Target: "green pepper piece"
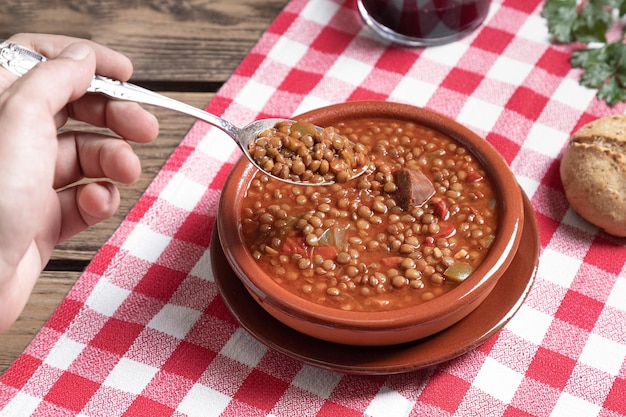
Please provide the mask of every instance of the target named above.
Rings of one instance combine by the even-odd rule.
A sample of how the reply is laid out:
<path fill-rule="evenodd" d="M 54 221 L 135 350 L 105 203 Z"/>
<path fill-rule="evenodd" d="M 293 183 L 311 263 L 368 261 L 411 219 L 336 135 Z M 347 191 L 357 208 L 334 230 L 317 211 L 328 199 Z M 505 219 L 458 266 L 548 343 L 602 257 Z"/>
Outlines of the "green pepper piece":
<path fill-rule="evenodd" d="M 291 127 L 291 131 L 294 132 L 298 132 L 302 135 L 306 135 L 307 134 L 313 136 L 314 136 L 316 132 L 315 125 L 312 124 L 304 121 L 296 121 Z"/>
<path fill-rule="evenodd" d="M 487 249 L 491 247 L 495 239 L 495 235 L 491 234 L 490 234 L 481 239 L 480 242 L 481 243 L 483 247 Z"/>
<path fill-rule="evenodd" d="M 470 276 L 474 269 L 468 264 L 460 262 L 456 262 L 448 267 L 444 272 L 444 276 L 452 281 L 457 282 L 461 282 Z"/>
<path fill-rule="evenodd" d="M 331 229 L 326 229 L 319 238 L 319 242 L 320 246 L 334 246 L 335 242 L 334 235 Z"/>

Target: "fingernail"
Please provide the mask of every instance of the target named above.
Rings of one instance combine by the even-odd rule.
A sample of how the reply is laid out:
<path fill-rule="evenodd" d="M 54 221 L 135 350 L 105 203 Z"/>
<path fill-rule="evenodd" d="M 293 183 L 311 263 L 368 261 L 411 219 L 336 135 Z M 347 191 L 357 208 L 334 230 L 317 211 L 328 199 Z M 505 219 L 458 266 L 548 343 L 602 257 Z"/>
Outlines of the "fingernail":
<path fill-rule="evenodd" d="M 68 58 L 76 60 L 83 60 L 90 52 L 90 47 L 83 43 L 72 43 L 62 51 L 59 56 L 60 57 Z"/>

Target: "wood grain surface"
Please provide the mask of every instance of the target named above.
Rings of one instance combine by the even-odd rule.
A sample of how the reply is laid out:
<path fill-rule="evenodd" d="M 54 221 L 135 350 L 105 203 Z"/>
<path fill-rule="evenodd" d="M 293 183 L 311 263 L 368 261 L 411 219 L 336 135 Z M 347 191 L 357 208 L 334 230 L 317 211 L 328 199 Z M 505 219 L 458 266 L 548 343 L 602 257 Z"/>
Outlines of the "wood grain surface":
<path fill-rule="evenodd" d="M 135 67 L 131 81 L 199 107 L 204 107 L 233 72 L 288 1 L 284 0 L 71 0 L 38 1 L 29 0 L 0 0 L 0 40 L 19 32 L 55 33 L 90 39 L 122 52 L 131 58 Z M 134 146 L 142 162 L 143 174 L 135 185 L 121 187 L 122 202 L 120 209 L 114 217 L 66 241 L 55 250 L 51 260 L 42 273 L 27 306 L 18 320 L 9 330 L 0 335 L 0 375 L 21 354 L 65 296 L 99 248 L 105 243 L 141 195 L 195 121 L 189 117 L 162 109 L 146 107 L 160 120 L 160 135 L 154 143 Z M 76 123 L 67 127 L 85 129 L 83 125 Z"/>

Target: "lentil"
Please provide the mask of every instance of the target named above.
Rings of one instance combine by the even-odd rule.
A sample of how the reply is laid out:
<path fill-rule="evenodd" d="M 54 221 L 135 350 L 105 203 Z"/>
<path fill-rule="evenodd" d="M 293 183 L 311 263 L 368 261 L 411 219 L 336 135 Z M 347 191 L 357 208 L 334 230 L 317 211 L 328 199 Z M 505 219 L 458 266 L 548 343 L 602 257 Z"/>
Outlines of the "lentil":
<path fill-rule="evenodd" d="M 304 187 L 273 180 L 261 172 L 256 173 L 248 188 L 242 209 L 242 229 L 245 243 L 259 265 L 291 291 L 312 301 L 340 309 L 361 311 L 400 308 L 425 302 L 449 291 L 468 277 L 483 260 L 493 242 L 497 228 L 498 214 L 491 182 L 480 163 L 459 142 L 438 132 L 412 123 L 385 119 L 354 120 L 336 125 L 331 137 L 335 138 L 343 133 L 368 155 L 370 168 L 363 176 L 330 186 L 312 186 Z M 419 170 L 419 175 L 408 175 L 432 182 L 434 194 L 425 201 L 398 202 L 398 194 L 407 192 L 395 181 L 398 170 Z M 269 132 L 267 141 L 289 149 L 302 146 L 294 144 L 299 139 L 309 142 L 316 140 L 304 130 L 291 128 L 295 136 L 284 137 L 288 127 L 280 126 L 281 136 Z M 333 162 L 324 165 L 319 158 L 319 170 L 333 172 Z M 317 154 L 328 157 L 326 150 L 316 149 Z M 276 268 L 281 268 L 281 274 L 289 279 L 282 279 L 276 273 Z M 330 141 L 331 147 L 341 147 L 340 142 Z M 281 159 L 277 154 L 274 165 Z"/>
<path fill-rule="evenodd" d="M 286 121 L 278 123 L 272 128 L 259 133 L 256 139 L 248 145 L 248 152 L 262 170 L 284 180 L 307 183 L 344 183 L 361 174 L 367 167 L 368 159 L 363 145 L 354 143 L 336 132 L 334 128 L 319 129 L 311 123 L 300 121 Z"/>

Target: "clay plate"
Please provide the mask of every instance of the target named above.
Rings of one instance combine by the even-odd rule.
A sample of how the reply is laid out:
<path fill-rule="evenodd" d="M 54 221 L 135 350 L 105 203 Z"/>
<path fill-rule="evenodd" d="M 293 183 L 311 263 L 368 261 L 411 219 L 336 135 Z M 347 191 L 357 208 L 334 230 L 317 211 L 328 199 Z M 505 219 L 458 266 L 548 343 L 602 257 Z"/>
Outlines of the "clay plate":
<path fill-rule="evenodd" d="M 519 248 L 510 265 L 487 298 L 470 314 L 452 326 L 430 337 L 413 342 L 383 347 L 365 347 L 344 345 L 323 341 L 300 333 L 284 325 L 269 314 L 255 302 L 231 268 L 223 252 L 216 226 L 213 230 L 210 248 L 210 254 L 215 280 L 226 304 L 243 328 L 263 344 L 290 357 L 316 367 L 352 374 L 393 374 L 414 371 L 453 359 L 479 346 L 506 324 L 519 308 L 525 299 L 535 278 L 540 248 L 538 228 L 532 205 L 522 191 L 524 202 L 524 225 Z"/>

